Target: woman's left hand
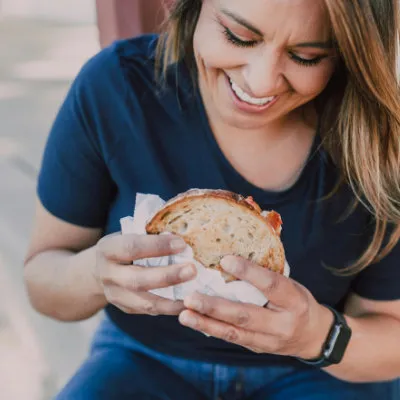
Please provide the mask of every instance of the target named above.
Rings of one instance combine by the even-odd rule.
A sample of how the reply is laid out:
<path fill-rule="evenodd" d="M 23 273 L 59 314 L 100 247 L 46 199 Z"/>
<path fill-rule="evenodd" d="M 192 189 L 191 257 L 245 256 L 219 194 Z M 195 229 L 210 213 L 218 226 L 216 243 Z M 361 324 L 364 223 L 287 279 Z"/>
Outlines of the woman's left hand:
<path fill-rule="evenodd" d="M 240 279 L 248 282 L 258 288 L 270 302 L 264 307 L 231 301 L 216 297 L 212 297 L 196 293 L 186 298 L 184 304 L 187 309 L 180 314 L 179 319 L 181 324 L 209 335 L 244 347 L 256 353 L 266 353 L 292 356 L 307 359 L 312 359 L 319 356 L 333 321 L 333 316 L 330 310 L 318 303 L 306 288 L 293 280 L 254 264 L 240 257 L 229 256 L 224 258 L 222 265 L 225 270 Z"/>

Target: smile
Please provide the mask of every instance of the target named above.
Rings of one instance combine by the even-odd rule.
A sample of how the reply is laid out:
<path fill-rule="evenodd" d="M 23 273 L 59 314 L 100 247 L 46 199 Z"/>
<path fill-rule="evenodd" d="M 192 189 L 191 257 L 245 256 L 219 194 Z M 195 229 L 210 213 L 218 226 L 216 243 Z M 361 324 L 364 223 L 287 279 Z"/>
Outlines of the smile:
<path fill-rule="evenodd" d="M 276 96 L 267 97 L 261 98 L 256 98 L 251 96 L 240 88 L 232 79 L 228 77 L 231 87 L 233 91 L 240 100 L 248 104 L 256 106 L 264 106 L 273 101 L 276 97 Z"/>

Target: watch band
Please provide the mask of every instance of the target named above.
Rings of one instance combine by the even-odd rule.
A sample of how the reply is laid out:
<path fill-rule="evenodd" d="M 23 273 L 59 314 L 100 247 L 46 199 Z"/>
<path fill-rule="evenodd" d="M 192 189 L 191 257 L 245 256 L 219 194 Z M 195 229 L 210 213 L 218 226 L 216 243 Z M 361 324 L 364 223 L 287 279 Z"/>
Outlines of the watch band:
<path fill-rule="evenodd" d="M 330 310 L 334 315 L 334 321 L 329 332 L 327 339 L 324 344 L 320 357 L 314 359 L 308 360 L 297 358 L 300 361 L 306 364 L 321 368 L 340 363 L 343 357 L 351 337 L 351 329 L 348 325 L 344 316 L 330 306 L 324 304 L 324 306 Z"/>

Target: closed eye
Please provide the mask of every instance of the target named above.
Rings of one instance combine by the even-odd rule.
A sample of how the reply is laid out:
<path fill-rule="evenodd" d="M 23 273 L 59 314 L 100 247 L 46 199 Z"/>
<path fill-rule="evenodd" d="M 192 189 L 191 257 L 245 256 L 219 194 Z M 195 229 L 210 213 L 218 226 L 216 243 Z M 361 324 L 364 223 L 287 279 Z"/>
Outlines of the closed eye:
<path fill-rule="evenodd" d="M 246 48 L 250 48 L 255 46 L 260 42 L 256 40 L 243 40 L 236 36 L 228 27 L 222 26 L 224 35 L 228 42 L 238 47 Z M 311 59 L 305 59 L 299 56 L 292 52 L 289 52 L 289 57 L 295 62 L 300 65 L 305 66 L 313 66 L 318 64 L 326 57 L 325 55 L 316 57 Z"/>
<path fill-rule="evenodd" d="M 305 59 L 299 56 L 292 52 L 289 52 L 289 57 L 295 62 L 300 65 L 305 66 L 313 66 L 318 64 L 326 57 L 325 55 L 316 57 L 311 59 Z"/>
<path fill-rule="evenodd" d="M 259 43 L 255 40 L 251 40 L 247 41 L 241 39 L 232 33 L 232 31 L 228 28 L 223 26 L 223 32 L 225 36 L 226 39 L 232 44 L 239 47 L 245 47 L 245 48 L 249 47 L 253 47 Z"/>

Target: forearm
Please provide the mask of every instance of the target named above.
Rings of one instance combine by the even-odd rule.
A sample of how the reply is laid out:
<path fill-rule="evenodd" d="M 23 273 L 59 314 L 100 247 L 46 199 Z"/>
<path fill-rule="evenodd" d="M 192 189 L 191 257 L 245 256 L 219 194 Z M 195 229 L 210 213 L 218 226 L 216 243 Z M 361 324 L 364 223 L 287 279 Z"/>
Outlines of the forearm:
<path fill-rule="evenodd" d="M 59 250 L 46 251 L 37 255 L 27 262 L 25 268 L 25 280 L 28 293 L 32 305 L 38 312 L 55 319 L 65 321 L 75 321 L 87 319 L 95 314 L 107 304 L 104 294 L 94 276 L 94 268 L 96 261 L 96 251 L 93 247 L 75 254 L 69 251 Z"/>
<path fill-rule="evenodd" d="M 352 330 L 352 337 L 341 364 L 331 366 L 325 369 L 328 373 L 340 379 L 355 382 L 365 382 L 391 380 L 400 377 L 400 321 L 388 316 L 382 315 L 372 315 L 355 318 L 345 316 Z"/>

